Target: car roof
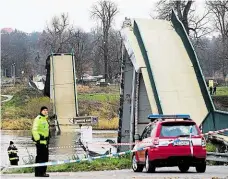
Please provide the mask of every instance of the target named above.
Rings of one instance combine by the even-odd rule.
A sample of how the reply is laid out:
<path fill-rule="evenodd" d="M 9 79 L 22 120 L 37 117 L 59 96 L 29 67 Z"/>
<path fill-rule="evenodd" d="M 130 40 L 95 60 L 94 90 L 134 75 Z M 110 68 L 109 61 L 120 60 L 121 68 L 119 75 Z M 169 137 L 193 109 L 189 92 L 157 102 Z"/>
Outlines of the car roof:
<path fill-rule="evenodd" d="M 176 123 L 196 123 L 192 120 L 177 120 L 173 119 L 175 120 L 163 120 L 158 122 L 163 123 L 173 123 L 171 122 Z"/>
<path fill-rule="evenodd" d="M 149 123 L 148 125 L 156 124 L 169 123 L 192 123 L 197 124 L 192 120 L 191 119 L 185 120 L 172 119 L 168 119 L 166 120 L 160 120 L 154 121 Z"/>

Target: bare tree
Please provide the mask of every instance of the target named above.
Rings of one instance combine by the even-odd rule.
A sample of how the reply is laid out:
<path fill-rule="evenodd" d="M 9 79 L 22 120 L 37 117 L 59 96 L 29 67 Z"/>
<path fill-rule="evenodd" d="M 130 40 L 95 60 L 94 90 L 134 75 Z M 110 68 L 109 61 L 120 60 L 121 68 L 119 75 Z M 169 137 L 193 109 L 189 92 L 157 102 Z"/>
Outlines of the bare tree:
<path fill-rule="evenodd" d="M 117 77 L 121 70 L 121 55 L 122 43 L 121 36 L 119 31 L 112 30 L 110 31 L 109 48 L 109 62 L 108 66 L 109 72 L 109 79 L 112 79 Z"/>
<path fill-rule="evenodd" d="M 60 17 L 56 16 L 52 19 L 51 23 L 46 29 L 43 33 L 42 39 L 43 45 L 47 52 L 45 53 L 49 53 L 52 51 L 55 53 L 63 53 L 69 50 L 65 48 L 67 48 L 69 42 L 72 37 L 73 33 L 73 28 L 69 23 L 69 19 L 68 14 L 63 13 L 63 14 L 60 15 Z"/>
<path fill-rule="evenodd" d="M 199 16 L 194 13 L 191 13 L 189 19 L 189 31 L 191 32 L 190 35 L 191 39 L 194 43 L 193 44 L 196 49 L 196 47 L 204 49 L 205 45 L 205 44 L 201 43 L 204 41 L 200 40 L 212 32 L 212 30 L 209 26 L 209 24 L 210 20 L 208 14 L 209 16 L 209 11 L 206 10 L 203 15 Z"/>
<path fill-rule="evenodd" d="M 76 29 L 73 33 L 73 35 L 70 41 L 70 45 L 74 50 L 75 61 L 77 74 L 77 78 L 80 79 L 81 79 L 84 73 L 89 66 L 91 66 L 91 48 L 91 43 L 90 34 L 83 32 L 84 31 L 80 29 Z"/>
<path fill-rule="evenodd" d="M 170 20 L 171 9 L 172 10 L 173 8 L 176 12 L 178 17 L 183 24 L 185 28 L 188 35 L 194 34 L 192 36 L 192 38 L 196 40 L 195 41 L 196 43 L 200 42 L 198 40 L 202 37 L 210 33 L 210 29 L 206 26 L 209 21 L 208 16 L 209 12 L 207 11 L 201 16 L 200 17 L 196 15 L 196 8 L 194 8 L 194 1 L 192 0 L 177 1 L 175 0 L 168 1 L 164 0 L 160 0 L 156 5 L 156 10 L 158 14 L 157 18 L 162 19 Z"/>
<path fill-rule="evenodd" d="M 93 39 L 91 44 L 93 48 L 92 47 L 91 54 L 92 52 L 93 66 L 93 74 L 95 75 L 99 75 L 104 74 L 104 62 L 103 58 L 102 35 L 102 29 L 99 27 L 97 27 L 91 30 L 92 39 Z"/>
<path fill-rule="evenodd" d="M 221 37 L 221 46 L 218 50 L 221 52 L 220 55 L 222 71 L 223 77 L 225 82 L 225 78 L 228 72 L 228 50 L 228 1 L 224 0 L 217 0 L 215 1 L 208 1 L 206 2 L 209 9 L 212 13 L 214 18 L 214 25 Z"/>
<path fill-rule="evenodd" d="M 102 30 L 102 43 L 101 47 L 103 52 L 104 64 L 104 75 L 106 82 L 108 79 L 108 65 L 109 61 L 108 57 L 109 41 L 109 32 L 112 24 L 114 20 L 114 18 L 118 12 L 118 9 L 116 4 L 110 1 L 104 0 L 102 0 L 100 1 L 92 7 L 91 13 L 91 17 L 96 19 L 100 21 L 101 22 Z"/>
<path fill-rule="evenodd" d="M 189 29 L 189 23 L 188 16 L 191 11 L 191 7 L 193 3 L 193 1 L 192 0 L 184 1 L 177 1 L 173 0 L 169 1 L 164 0 L 160 0 L 156 5 L 156 10 L 158 13 L 158 18 L 160 19 L 164 19 L 169 20 L 170 18 L 170 14 L 172 9 L 174 9 L 177 13 L 178 17 L 182 22 L 188 34 L 189 34 L 190 27 Z"/>

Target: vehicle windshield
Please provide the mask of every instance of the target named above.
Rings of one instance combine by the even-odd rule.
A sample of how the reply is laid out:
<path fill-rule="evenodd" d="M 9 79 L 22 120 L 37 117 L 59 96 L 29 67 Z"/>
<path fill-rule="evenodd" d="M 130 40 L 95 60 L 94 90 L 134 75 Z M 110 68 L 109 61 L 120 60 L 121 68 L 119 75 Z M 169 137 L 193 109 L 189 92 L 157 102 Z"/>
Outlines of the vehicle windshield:
<path fill-rule="evenodd" d="M 192 136 L 199 135 L 199 133 L 195 124 L 193 123 L 163 123 L 162 126 L 160 134 L 161 137 L 186 137 L 190 135 L 190 128 L 192 125 Z"/>

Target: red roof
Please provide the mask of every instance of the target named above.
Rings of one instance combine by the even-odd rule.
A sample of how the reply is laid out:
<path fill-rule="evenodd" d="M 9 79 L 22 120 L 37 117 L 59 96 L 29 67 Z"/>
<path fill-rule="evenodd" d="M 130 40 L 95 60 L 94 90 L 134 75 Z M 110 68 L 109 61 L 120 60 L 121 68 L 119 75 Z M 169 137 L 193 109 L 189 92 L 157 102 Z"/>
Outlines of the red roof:
<path fill-rule="evenodd" d="M 10 33 L 14 31 L 12 28 L 3 28 L 2 27 L 1 32 L 6 32 Z"/>

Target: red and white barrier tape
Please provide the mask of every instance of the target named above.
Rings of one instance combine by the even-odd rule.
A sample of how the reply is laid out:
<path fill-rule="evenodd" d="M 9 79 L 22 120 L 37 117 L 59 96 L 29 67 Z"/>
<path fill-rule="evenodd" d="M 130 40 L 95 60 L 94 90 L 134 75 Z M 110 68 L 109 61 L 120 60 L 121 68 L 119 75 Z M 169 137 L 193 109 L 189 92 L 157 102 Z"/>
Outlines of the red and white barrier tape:
<path fill-rule="evenodd" d="M 210 131 L 207 133 L 202 134 L 204 135 L 209 135 L 214 134 L 223 133 L 227 131 L 228 131 L 228 128 L 224 128 L 226 129 L 223 129 L 215 131 Z"/>
<path fill-rule="evenodd" d="M 103 145 L 120 146 L 130 146 L 142 143 L 150 143 L 152 142 L 147 142 L 143 141 L 145 142 L 139 141 L 141 142 L 125 143 L 115 143 L 99 142 L 89 142 L 86 144 L 100 145 L 105 146 Z M 228 131 L 228 128 L 224 128 L 226 129 L 222 129 L 217 131 L 210 131 L 207 133 L 202 134 L 202 136 L 215 134 L 222 133 Z M 73 145 L 63 146 L 55 147 L 51 147 L 48 149 L 53 149 L 68 148 L 75 148 L 79 146 L 80 144 L 78 145 Z"/>

